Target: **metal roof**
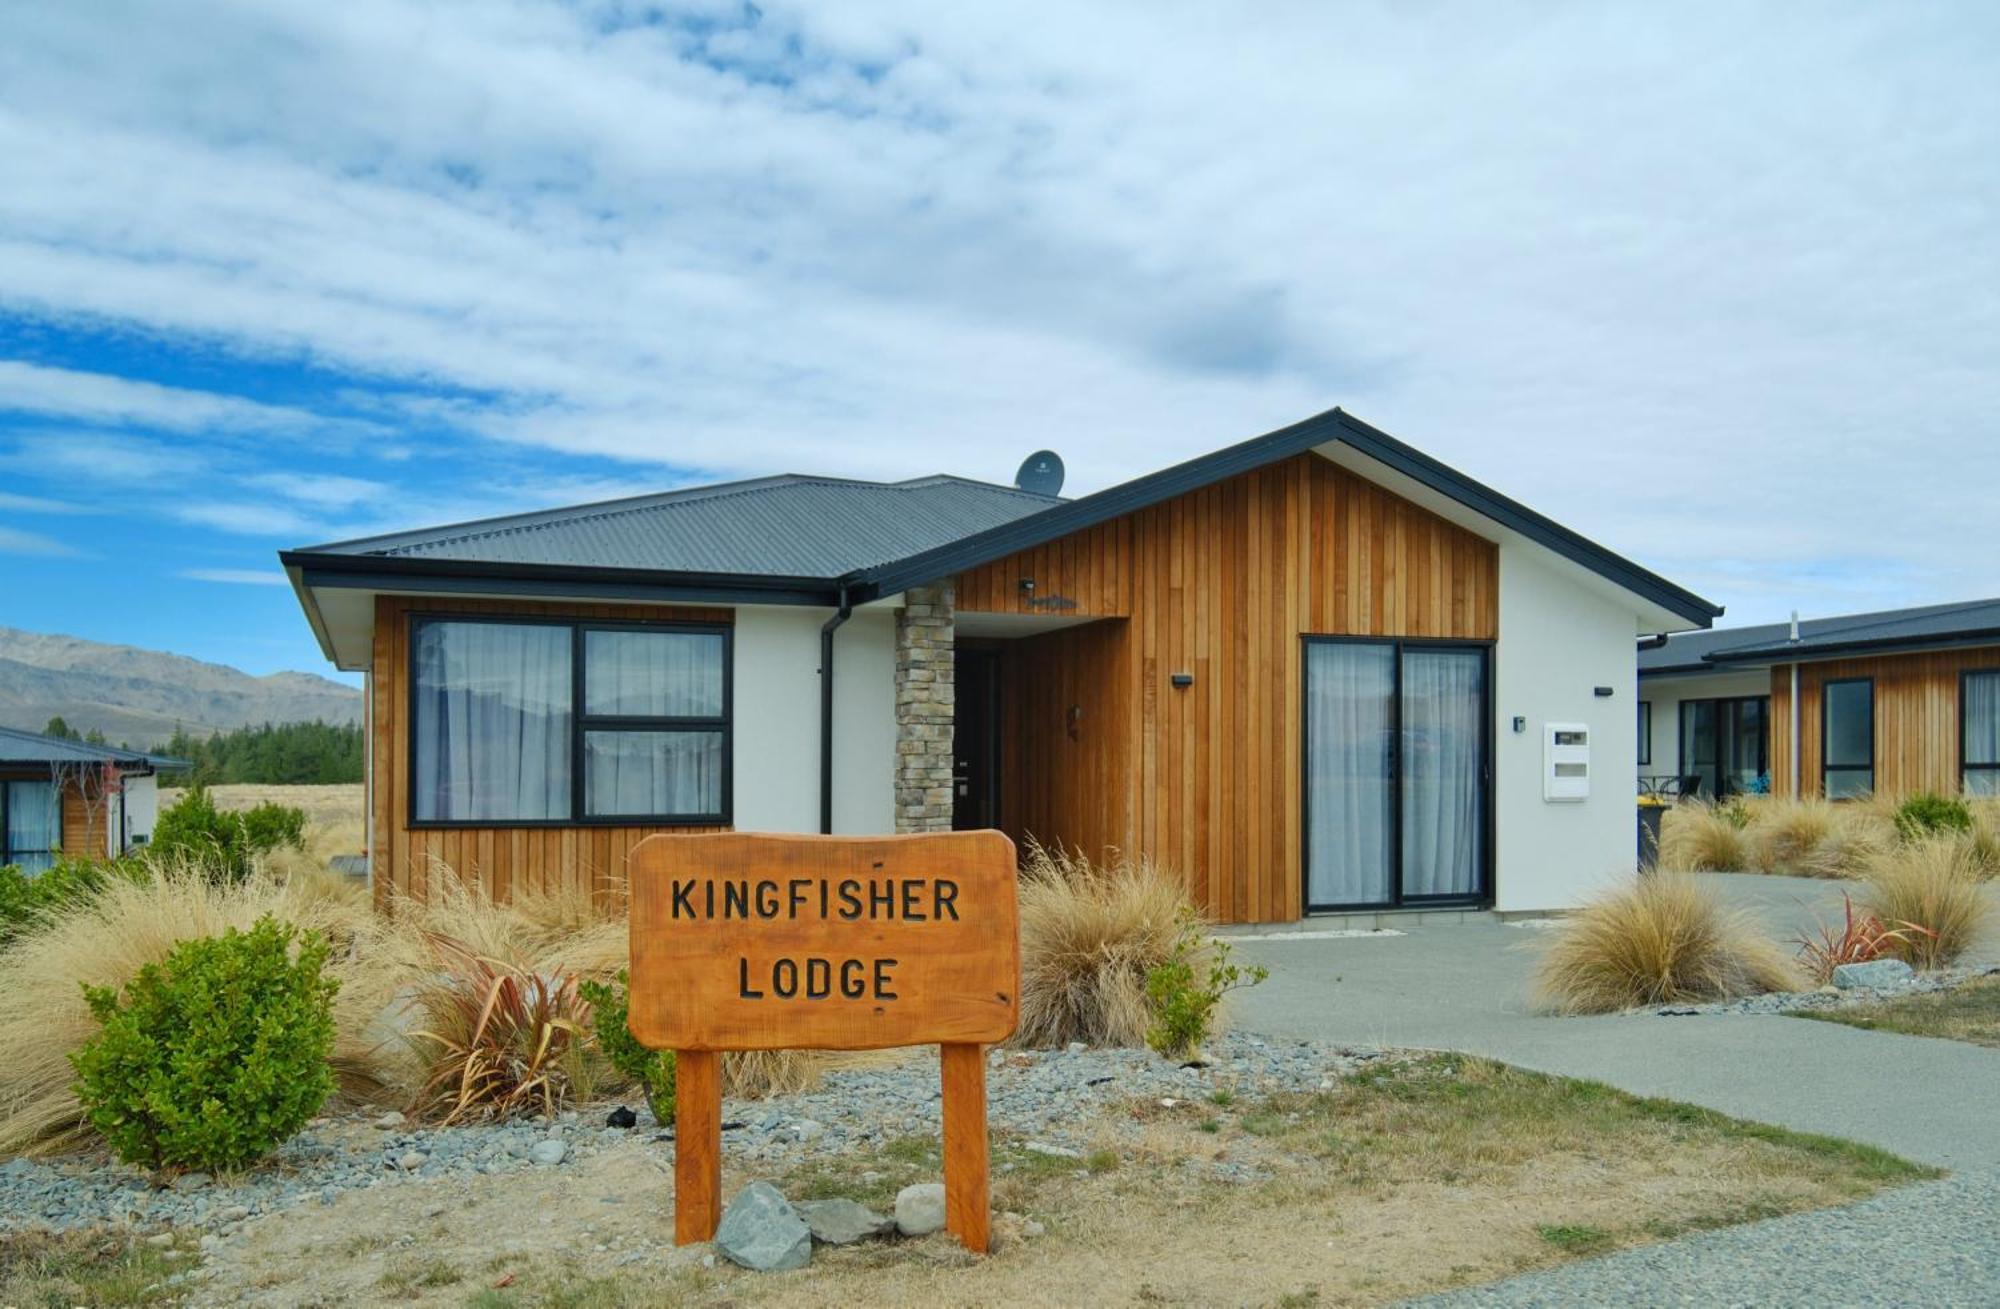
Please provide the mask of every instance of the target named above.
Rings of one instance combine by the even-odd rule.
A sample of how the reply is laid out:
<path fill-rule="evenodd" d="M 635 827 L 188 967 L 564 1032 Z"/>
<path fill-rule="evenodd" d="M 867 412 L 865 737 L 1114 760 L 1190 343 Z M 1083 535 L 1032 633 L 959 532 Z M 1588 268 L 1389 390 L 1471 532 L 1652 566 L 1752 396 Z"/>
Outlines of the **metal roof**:
<path fill-rule="evenodd" d="M 513 594 L 679 602 L 807 604 L 863 602 L 952 574 L 1328 444 L 1340 443 L 1685 620 L 1706 627 L 1721 608 L 1337 409 L 1076 500 L 1030 494 L 1013 488 L 944 475 L 893 483 L 786 475 L 335 543 L 279 553 L 324 646 L 331 651 L 314 596 L 319 588 Z"/>
<path fill-rule="evenodd" d="M 1640 675 L 1714 670 L 1718 668 L 1965 644 L 2000 644 L 2000 598 L 1801 620 L 1799 641 L 1791 641 L 1789 622 L 1679 634 L 1669 637 L 1664 645 L 1639 650 Z"/>
<path fill-rule="evenodd" d="M 0 764 L 111 763 L 144 765 L 158 769 L 177 769 L 190 767 L 187 761 L 165 756 L 53 737 L 0 726 Z"/>
<path fill-rule="evenodd" d="M 957 477 L 937 476 L 892 483 L 786 475 L 623 499 L 310 547 L 304 553 L 478 563 L 832 579 L 953 541 L 1062 503 L 1061 499 Z"/>

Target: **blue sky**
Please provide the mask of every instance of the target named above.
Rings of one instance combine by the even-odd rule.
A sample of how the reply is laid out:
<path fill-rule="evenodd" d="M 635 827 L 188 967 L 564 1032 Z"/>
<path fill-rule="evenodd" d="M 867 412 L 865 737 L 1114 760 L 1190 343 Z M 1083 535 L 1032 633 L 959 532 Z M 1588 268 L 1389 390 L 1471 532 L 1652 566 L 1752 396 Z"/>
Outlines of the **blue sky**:
<path fill-rule="evenodd" d="M 2000 10 L 1988 4 L 1439 4 L 1216 6 L 661 5 L 357 0 L 339 5 L 106 4 L 0 12 L 0 624 L 176 650 L 257 670 L 325 668 L 274 566 L 277 549 L 343 536 L 769 471 L 905 476 L 941 470 L 1005 480 L 1025 452 L 1053 445 L 1086 491 L 1338 404 L 1727 605 L 1733 622 L 2000 593 L 1984 537 L 2000 452 Z"/>

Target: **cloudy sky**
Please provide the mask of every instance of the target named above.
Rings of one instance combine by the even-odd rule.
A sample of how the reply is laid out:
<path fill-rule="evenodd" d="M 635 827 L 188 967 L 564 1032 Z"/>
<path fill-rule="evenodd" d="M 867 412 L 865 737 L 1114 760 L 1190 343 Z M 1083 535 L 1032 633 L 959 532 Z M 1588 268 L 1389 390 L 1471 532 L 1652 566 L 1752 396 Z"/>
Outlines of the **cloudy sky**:
<path fill-rule="evenodd" d="M 378 530 L 780 470 L 897 477 L 944 470 L 1005 481 L 1027 451 L 1052 445 L 1087 491 L 1338 404 L 1729 607 L 1732 622 L 2000 593 L 1989 536 L 2000 478 L 2000 7 L 1985 3 L 1034 5 L 433 2 L 114 4 L 0 8 L 0 624 L 157 646 L 262 670 L 324 667 L 274 563 L 276 549 Z"/>

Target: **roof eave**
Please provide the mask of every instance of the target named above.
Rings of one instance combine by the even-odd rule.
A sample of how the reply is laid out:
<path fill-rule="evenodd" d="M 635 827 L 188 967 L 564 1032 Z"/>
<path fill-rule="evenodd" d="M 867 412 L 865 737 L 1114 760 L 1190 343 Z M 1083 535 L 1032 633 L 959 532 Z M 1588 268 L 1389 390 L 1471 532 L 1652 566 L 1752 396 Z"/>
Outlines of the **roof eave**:
<path fill-rule="evenodd" d="M 830 606 L 838 603 L 839 579 L 781 575 L 720 573 L 573 565 L 505 563 L 284 550 L 279 557 L 288 572 L 297 571 L 296 589 L 303 593 L 319 588 L 367 589 L 424 593 L 474 592 L 601 599 L 618 598 L 662 602 L 749 603 Z"/>
<path fill-rule="evenodd" d="M 1853 655 L 1882 655 L 1986 645 L 2000 646 L 2000 628 L 1985 628 L 1915 637 L 1896 637 L 1834 642 L 1804 642 L 1779 646 L 1750 647 L 1714 652 L 1706 657 L 1712 662 L 1724 666 L 1743 663 L 1777 663 L 1835 658 Z"/>

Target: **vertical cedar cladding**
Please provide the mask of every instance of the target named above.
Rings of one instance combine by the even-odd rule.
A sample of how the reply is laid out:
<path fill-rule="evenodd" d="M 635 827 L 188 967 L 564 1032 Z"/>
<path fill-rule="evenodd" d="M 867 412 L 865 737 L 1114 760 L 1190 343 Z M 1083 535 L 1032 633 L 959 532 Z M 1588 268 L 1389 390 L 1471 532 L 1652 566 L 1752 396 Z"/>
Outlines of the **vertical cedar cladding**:
<path fill-rule="evenodd" d="M 1498 621 L 1498 553 L 1491 543 L 1314 454 L 1303 454 L 968 571 L 955 579 L 959 613 L 1040 613 L 1105 620 L 1002 643 L 1002 818 L 1012 835 L 1068 844 L 1095 855 L 1110 847 L 1153 857 L 1186 878 L 1197 901 L 1224 922 L 1296 919 L 1302 903 L 1300 732 L 1303 634 L 1494 639 Z M 1192 674 L 1192 686 L 1173 687 L 1175 673 Z"/>
<path fill-rule="evenodd" d="M 1827 681 L 1863 677 L 1873 681 L 1875 791 L 1898 799 L 1921 789 L 1951 796 L 1961 789 L 1959 740 L 1961 675 L 1969 671 L 2000 670 L 2000 647 L 1983 647 L 1800 663 L 1801 788 L 1806 796 L 1823 796 L 1822 760 L 1823 708 L 1822 688 Z M 1790 744 L 1790 664 L 1772 667 L 1769 759 L 1773 790 L 1781 795 L 1789 792 L 1791 781 Z"/>

